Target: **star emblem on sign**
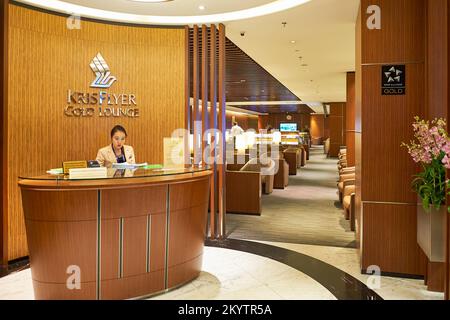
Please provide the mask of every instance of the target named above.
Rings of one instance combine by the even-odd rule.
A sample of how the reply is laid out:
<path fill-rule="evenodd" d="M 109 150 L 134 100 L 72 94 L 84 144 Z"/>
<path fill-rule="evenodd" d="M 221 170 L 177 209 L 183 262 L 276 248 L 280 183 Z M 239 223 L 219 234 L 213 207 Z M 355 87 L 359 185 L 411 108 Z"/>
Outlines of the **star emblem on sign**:
<path fill-rule="evenodd" d="M 401 77 L 403 73 L 403 71 L 399 70 L 394 67 L 393 67 L 387 72 L 385 72 L 385 75 L 388 80 L 388 83 L 393 83 L 395 82 L 400 83 L 401 81 Z"/>

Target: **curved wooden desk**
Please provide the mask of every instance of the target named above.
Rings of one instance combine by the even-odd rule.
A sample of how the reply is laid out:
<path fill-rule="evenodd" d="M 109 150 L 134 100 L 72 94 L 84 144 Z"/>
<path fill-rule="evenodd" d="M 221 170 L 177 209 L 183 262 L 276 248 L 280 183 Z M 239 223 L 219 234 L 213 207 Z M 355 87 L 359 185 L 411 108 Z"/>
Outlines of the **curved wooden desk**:
<path fill-rule="evenodd" d="M 187 173 L 142 177 L 78 181 L 26 179 L 20 181 L 31 265 L 34 290 L 36 299 L 117 299 L 138 298 L 158 293 L 181 285 L 197 277 L 201 269 L 208 205 L 210 171 L 193 170 Z M 76 287 L 78 275 L 80 287 Z"/>

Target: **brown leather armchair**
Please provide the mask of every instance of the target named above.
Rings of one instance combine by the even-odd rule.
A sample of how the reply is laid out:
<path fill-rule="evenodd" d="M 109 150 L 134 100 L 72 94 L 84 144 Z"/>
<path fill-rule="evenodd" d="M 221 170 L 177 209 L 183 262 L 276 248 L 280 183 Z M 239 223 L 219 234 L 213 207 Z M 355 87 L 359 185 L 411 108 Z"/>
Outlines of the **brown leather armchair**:
<path fill-rule="evenodd" d="M 297 175 L 297 170 L 301 164 L 300 162 L 299 164 L 299 157 L 301 156 L 301 152 L 300 149 L 294 148 L 287 148 L 283 153 L 285 159 L 289 166 L 289 175 Z"/>
<path fill-rule="evenodd" d="M 226 207 L 228 213 L 249 214 L 254 215 L 261 215 L 261 203 L 262 189 L 261 174 L 260 172 L 246 171 L 226 171 Z"/>
<path fill-rule="evenodd" d="M 356 181 L 356 174 L 352 173 L 354 174 L 345 174 L 341 175 L 338 184 L 339 200 L 342 204 L 343 200 L 343 195 L 345 187 L 346 187 L 350 185 L 355 185 Z"/>
<path fill-rule="evenodd" d="M 355 210 L 356 186 L 354 185 L 348 185 L 344 188 L 343 201 L 343 205 L 345 217 L 348 220 L 350 220 L 351 230 L 355 232 Z"/>
<path fill-rule="evenodd" d="M 282 159 L 278 159 L 273 161 L 278 161 L 278 172 L 275 174 L 274 179 L 274 188 L 277 189 L 284 189 L 288 186 L 289 182 L 289 166 L 285 159 L 284 158 Z"/>

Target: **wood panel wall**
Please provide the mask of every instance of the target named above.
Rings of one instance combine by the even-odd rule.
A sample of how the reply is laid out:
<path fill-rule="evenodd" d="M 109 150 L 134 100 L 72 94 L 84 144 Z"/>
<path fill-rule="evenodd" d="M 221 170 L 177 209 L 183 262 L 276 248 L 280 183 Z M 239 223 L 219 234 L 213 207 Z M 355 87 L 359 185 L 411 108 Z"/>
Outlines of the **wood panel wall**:
<path fill-rule="evenodd" d="M 227 129 L 231 129 L 233 119 L 238 122 L 239 126 L 243 128 L 243 130 L 253 129 L 258 132 L 258 116 L 254 115 L 244 115 L 227 112 L 226 115 L 226 123 Z"/>
<path fill-rule="evenodd" d="M 2 155 L 0 158 L 0 166 L 1 170 L 0 181 L 0 196 L 2 200 L 0 219 L 0 265 L 7 264 L 7 258 L 6 254 L 7 250 L 7 231 L 8 221 L 6 195 L 4 187 L 6 174 L 6 145 L 5 140 L 6 118 L 4 115 L 7 104 L 7 92 L 8 88 L 7 75 L 8 57 L 7 53 L 8 43 L 8 12 L 7 8 L 8 2 L 4 0 L 0 6 L 0 48 L 1 46 L 0 55 L 0 88 L 1 92 L 0 103 L 0 136 Z"/>
<path fill-rule="evenodd" d="M 134 146 L 137 162 L 161 163 L 163 159 L 163 138 L 171 136 L 172 130 L 185 127 L 185 53 L 186 41 L 184 28 L 147 28 L 82 21 L 80 30 L 70 30 L 66 28 L 66 18 L 9 4 L 10 21 L 9 60 L 10 71 L 9 75 L 8 130 L 8 215 L 9 219 L 8 242 L 8 256 L 10 260 L 27 255 L 27 249 L 20 195 L 17 184 L 19 175 L 35 175 L 51 168 L 60 167 L 63 160 L 95 159 L 98 149 L 110 143 L 110 129 L 117 124 L 124 125 L 128 132 L 127 144 Z M 118 80 L 107 92 L 135 94 L 140 112 L 140 118 L 71 118 L 64 116 L 68 89 L 84 92 L 99 92 L 89 87 L 95 76 L 88 65 L 99 51 L 103 55 Z"/>
<path fill-rule="evenodd" d="M 448 119 L 448 112 L 447 108 L 448 100 L 448 34 L 448 1 L 444 0 L 427 0 L 426 53 L 426 110 L 428 119 L 441 118 Z M 435 269 L 437 272 L 428 282 L 429 287 L 433 287 L 440 291 L 449 291 L 447 279 L 445 286 L 443 279 L 448 275 L 448 271 L 444 273 L 445 267 L 439 263 L 430 265 L 429 270 Z"/>
<path fill-rule="evenodd" d="M 360 262 L 362 262 L 361 233 L 362 235 L 362 198 L 361 189 L 362 181 L 361 168 L 362 150 L 361 146 L 362 138 L 361 122 L 362 104 L 362 20 L 363 18 L 361 9 L 361 5 L 357 16 L 355 38 L 355 46 L 356 52 L 355 57 L 356 61 L 355 66 L 356 71 L 355 74 L 355 159 L 356 185 L 355 208 L 355 230 L 356 246 L 359 254 Z"/>
<path fill-rule="evenodd" d="M 330 148 L 328 156 L 331 157 L 337 157 L 339 153 L 341 146 L 345 146 L 345 115 L 346 103 L 328 103 L 330 106 L 329 127 L 330 133 Z"/>
<path fill-rule="evenodd" d="M 447 239 L 446 262 L 445 270 L 446 268 L 445 277 L 445 299 L 450 301 L 450 216 L 447 214 L 447 230 L 446 235 Z M 449 82 L 448 76 L 450 75 L 450 62 L 449 49 L 448 36 L 450 33 L 450 23 L 449 14 L 450 8 L 448 2 L 447 3 L 446 11 L 447 15 L 446 22 L 447 26 L 443 28 L 447 33 L 447 89 Z M 450 96 L 447 90 L 447 123 L 450 123 Z M 447 204 L 450 204 L 450 195 L 447 198 Z M 447 177 L 450 177 L 450 171 L 447 172 Z"/>
<path fill-rule="evenodd" d="M 373 264 L 379 266 L 382 272 L 416 275 L 423 275 L 425 271 L 424 257 L 417 244 L 416 233 L 416 216 L 417 196 L 410 188 L 412 176 L 418 172 L 418 168 L 405 150 L 400 147 L 401 143 L 412 139 L 412 129 L 411 124 L 415 115 L 424 116 L 425 60 L 426 0 L 362 0 L 359 14 L 357 31 L 356 118 L 356 150 L 358 212 L 357 217 L 361 230 L 357 231 L 360 244 L 363 271 Z M 407 89 L 405 96 L 381 96 L 381 71 L 382 65 L 405 64 L 407 76 Z M 382 30 L 370 30 L 366 27 L 367 9 L 369 5 L 379 5 L 382 11 Z"/>
<path fill-rule="evenodd" d="M 355 72 L 348 72 L 347 75 L 347 91 L 346 114 L 345 119 L 346 127 L 345 140 L 345 144 L 347 148 L 347 166 L 351 167 L 355 166 L 355 135 L 356 131 L 355 118 Z"/>
<path fill-rule="evenodd" d="M 318 138 L 326 139 L 325 128 L 325 119 L 326 119 L 324 115 L 311 115 L 310 122 L 310 130 L 311 136 L 313 139 Z"/>
<path fill-rule="evenodd" d="M 287 113 L 273 113 L 266 116 L 259 116 L 259 129 L 266 129 L 268 125 L 275 129 L 279 129 L 281 123 L 297 123 L 298 130 L 303 130 L 306 126 L 310 127 L 311 116 L 308 114 L 288 114 L 292 116 L 292 120 L 287 120 Z"/>

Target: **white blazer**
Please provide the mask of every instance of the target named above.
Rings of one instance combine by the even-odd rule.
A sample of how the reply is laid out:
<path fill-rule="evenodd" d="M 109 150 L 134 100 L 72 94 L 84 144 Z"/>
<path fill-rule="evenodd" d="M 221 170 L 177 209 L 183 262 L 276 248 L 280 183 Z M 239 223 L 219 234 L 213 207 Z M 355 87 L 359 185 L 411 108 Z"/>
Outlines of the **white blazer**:
<path fill-rule="evenodd" d="M 111 145 L 108 146 L 103 148 L 102 148 L 98 151 L 96 159 L 102 167 L 111 167 L 113 163 L 117 163 L 116 155 L 114 153 Z M 124 151 L 126 159 L 126 162 L 130 164 L 134 164 L 136 163 L 134 151 L 132 147 L 130 146 L 124 145 Z"/>

